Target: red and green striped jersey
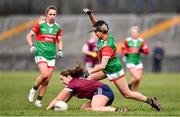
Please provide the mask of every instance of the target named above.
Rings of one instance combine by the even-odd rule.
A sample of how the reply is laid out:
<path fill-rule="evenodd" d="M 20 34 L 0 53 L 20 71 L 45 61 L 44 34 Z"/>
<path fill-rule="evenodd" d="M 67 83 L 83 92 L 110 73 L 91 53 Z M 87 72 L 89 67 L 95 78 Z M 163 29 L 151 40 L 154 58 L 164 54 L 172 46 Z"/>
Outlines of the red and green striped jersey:
<path fill-rule="evenodd" d="M 102 59 L 103 56 L 106 56 L 110 58 L 107 64 L 105 69 L 104 70 L 106 73 L 111 74 L 115 73 L 121 70 L 122 68 L 122 66 L 119 59 L 118 58 L 117 54 L 116 53 L 116 44 L 113 36 L 111 35 L 113 34 L 108 33 L 108 39 L 104 41 L 102 39 L 98 39 L 98 47 L 99 57 Z"/>
<path fill-rule="evenodd" d="M 38 23 L 32 28 L 31 32 L 32 31 L 36 36 L 35 45 L 37 49 L 36 53 L 35 51 L 35 56 L 41 56 L 45 57 L 45 58 L 50 60 L 55 58 L 56 56 L 56 44 L 58 40 L 56 39 L 60 36 L 62 36 L 62 30 L 60 26 L 55 22 L 54 24 L 50 25 L 45 22 L 47 21 L 42 21 Z"/>
<path fill-rule="evenodd" d="M 122 46 L 121 51 L 121 52 L 124 57 L 124 54 L 127 58 L 126 59 L 126 63 L 140 64 L 139 63 L 141 62 L 141 58 L 140 53 L 143 52 L 144 54 L 148 54 L 149 52 L 148 46 L 147 45 L 143 39 L 141 38 L 133 39 L 130 37 L 128 38 L 126 38 Z"/>

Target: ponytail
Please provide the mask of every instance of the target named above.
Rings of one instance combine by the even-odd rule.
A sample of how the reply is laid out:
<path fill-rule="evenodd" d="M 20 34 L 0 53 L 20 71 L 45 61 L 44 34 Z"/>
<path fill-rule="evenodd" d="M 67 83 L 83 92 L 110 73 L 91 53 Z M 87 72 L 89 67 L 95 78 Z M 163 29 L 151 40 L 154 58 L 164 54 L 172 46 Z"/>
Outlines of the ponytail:
<path fill-rule="evenodd" d="M 79 65 L 73 69 L 71 69 L 65 70 L 60 73 L 60 75 L 62 75 L 66 77 L 69 75 L 74 78 L 77 78 L 82 77 L 82 76 L 84 69 L 81 65 Z"/>

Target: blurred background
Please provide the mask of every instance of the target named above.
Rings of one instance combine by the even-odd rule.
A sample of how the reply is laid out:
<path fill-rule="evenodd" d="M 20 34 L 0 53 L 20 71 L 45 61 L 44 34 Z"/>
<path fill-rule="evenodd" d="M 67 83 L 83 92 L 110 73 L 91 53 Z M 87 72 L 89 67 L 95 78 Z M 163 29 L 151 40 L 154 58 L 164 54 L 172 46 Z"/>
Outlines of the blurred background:
<path fill-rule="evenodd" d="M 43 14 L 46 7 L 52 4 L 58 8 L 58 16 L 56 21 L 60 24 L 63 29 L 64 53 L 64 58 L 57 59 L 57 66 L 56 70 L 60 70 L 62 69 L 71 67 L 79 63 L 83 63 L 83 55 L 81 51 L 83 44 L 89 39 L 89 35 L 88 31 L 92 28 L 89 20 L 87 16 L 82 11 L 83 8 L 87 8 L 92 9 L 95 14 L 97 15 L 97 19 L 102 19 L 106 21 L 109 25 L 110 31 L 114 36 L 116 40 L 118 49 L 119 50 L 122 42 L 129 34 L 129 28 L 133 25 L 137 25 L 141 27 L 141 34 L 147 42 L 151 51 L 150 55 L 146 56 L 143 56 L 143 60 L 145 71 L 151 72 L 153 65 L 153 55 L 154 48 L 158 45 L 163 48 L 165 53 L 162 64 L 162 72 L 180 72 L 180 0 L 0 0 L 0 71 L 12 71 L 37 70 L 33 57 L 29 50 L 29 46 L 26 41 L 26 34 L 30 31 L 32 27 L 37 21 L 36 19 Z M 119 52 L 119 56 L 121 60 L 121 56 Z"/>

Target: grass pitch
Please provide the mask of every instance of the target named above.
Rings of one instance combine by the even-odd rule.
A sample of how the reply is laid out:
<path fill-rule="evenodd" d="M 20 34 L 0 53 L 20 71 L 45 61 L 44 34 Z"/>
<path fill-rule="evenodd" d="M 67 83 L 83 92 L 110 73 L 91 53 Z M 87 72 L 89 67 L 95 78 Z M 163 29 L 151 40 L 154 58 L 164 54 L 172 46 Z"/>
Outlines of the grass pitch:
<path fill-rule="evenodd" d="M 0 116 L 39 116 L 125 116 L 176 116 L 180 115 L 180 73 L 166 73 L 160 74 L 144 73 L 142 81 L 139 88 L 139 92 L 140 92 L 147 96 L 157 96 L 162 108 L 161 113 L 151 109 L 151 107 L 147 104 L 140 102 L 123 98 L 114 85 L 107 80 L 107 79 L 102 81 L 105 82 L 113 89 L 115 95 L 115 99 L 112 105 L 116 107 L 126 107 L 130 108 L 130 112 L 125 113 L 115 112 L 101 112 L 81 111 L 79 108 L 83 103 L 87 101 L 86 99 L 80 100 L 73 97 L 68 103 L 69 107 L 68 111 L 64 112 L 46 111 L 46 108 L 53 98 L 56 97 L 59 92 L 63 86 L 60 82 L 58 78 L 58 72 L 54 73 L 49 85 L 47 91 L 43 100 L 43 108 L 36 108 L 33 104 L 29 104 L 27 100 L 27 95 L 28 97 L 29 90 L 32 86 L 39 72 L 0 72 Z M 129 78 L 128 74 L 126 78 Z"/>

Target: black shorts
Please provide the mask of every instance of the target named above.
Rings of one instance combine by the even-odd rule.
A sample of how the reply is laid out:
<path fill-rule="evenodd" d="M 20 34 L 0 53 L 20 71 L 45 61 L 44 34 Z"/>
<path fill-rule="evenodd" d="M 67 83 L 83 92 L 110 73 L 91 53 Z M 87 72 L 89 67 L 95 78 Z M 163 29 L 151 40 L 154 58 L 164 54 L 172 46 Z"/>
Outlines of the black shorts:
<path fill-rule="evenodd" d="M 104 85 L 100 87 L 96 90 L 95 95 L 99 94 L 104 95 L 109 98 L 109 100 L 106 105 L 106 106 L 111 105 L 114 99 L 114 95 L 112 90 L 111 89 L 108 85 Z"/>

